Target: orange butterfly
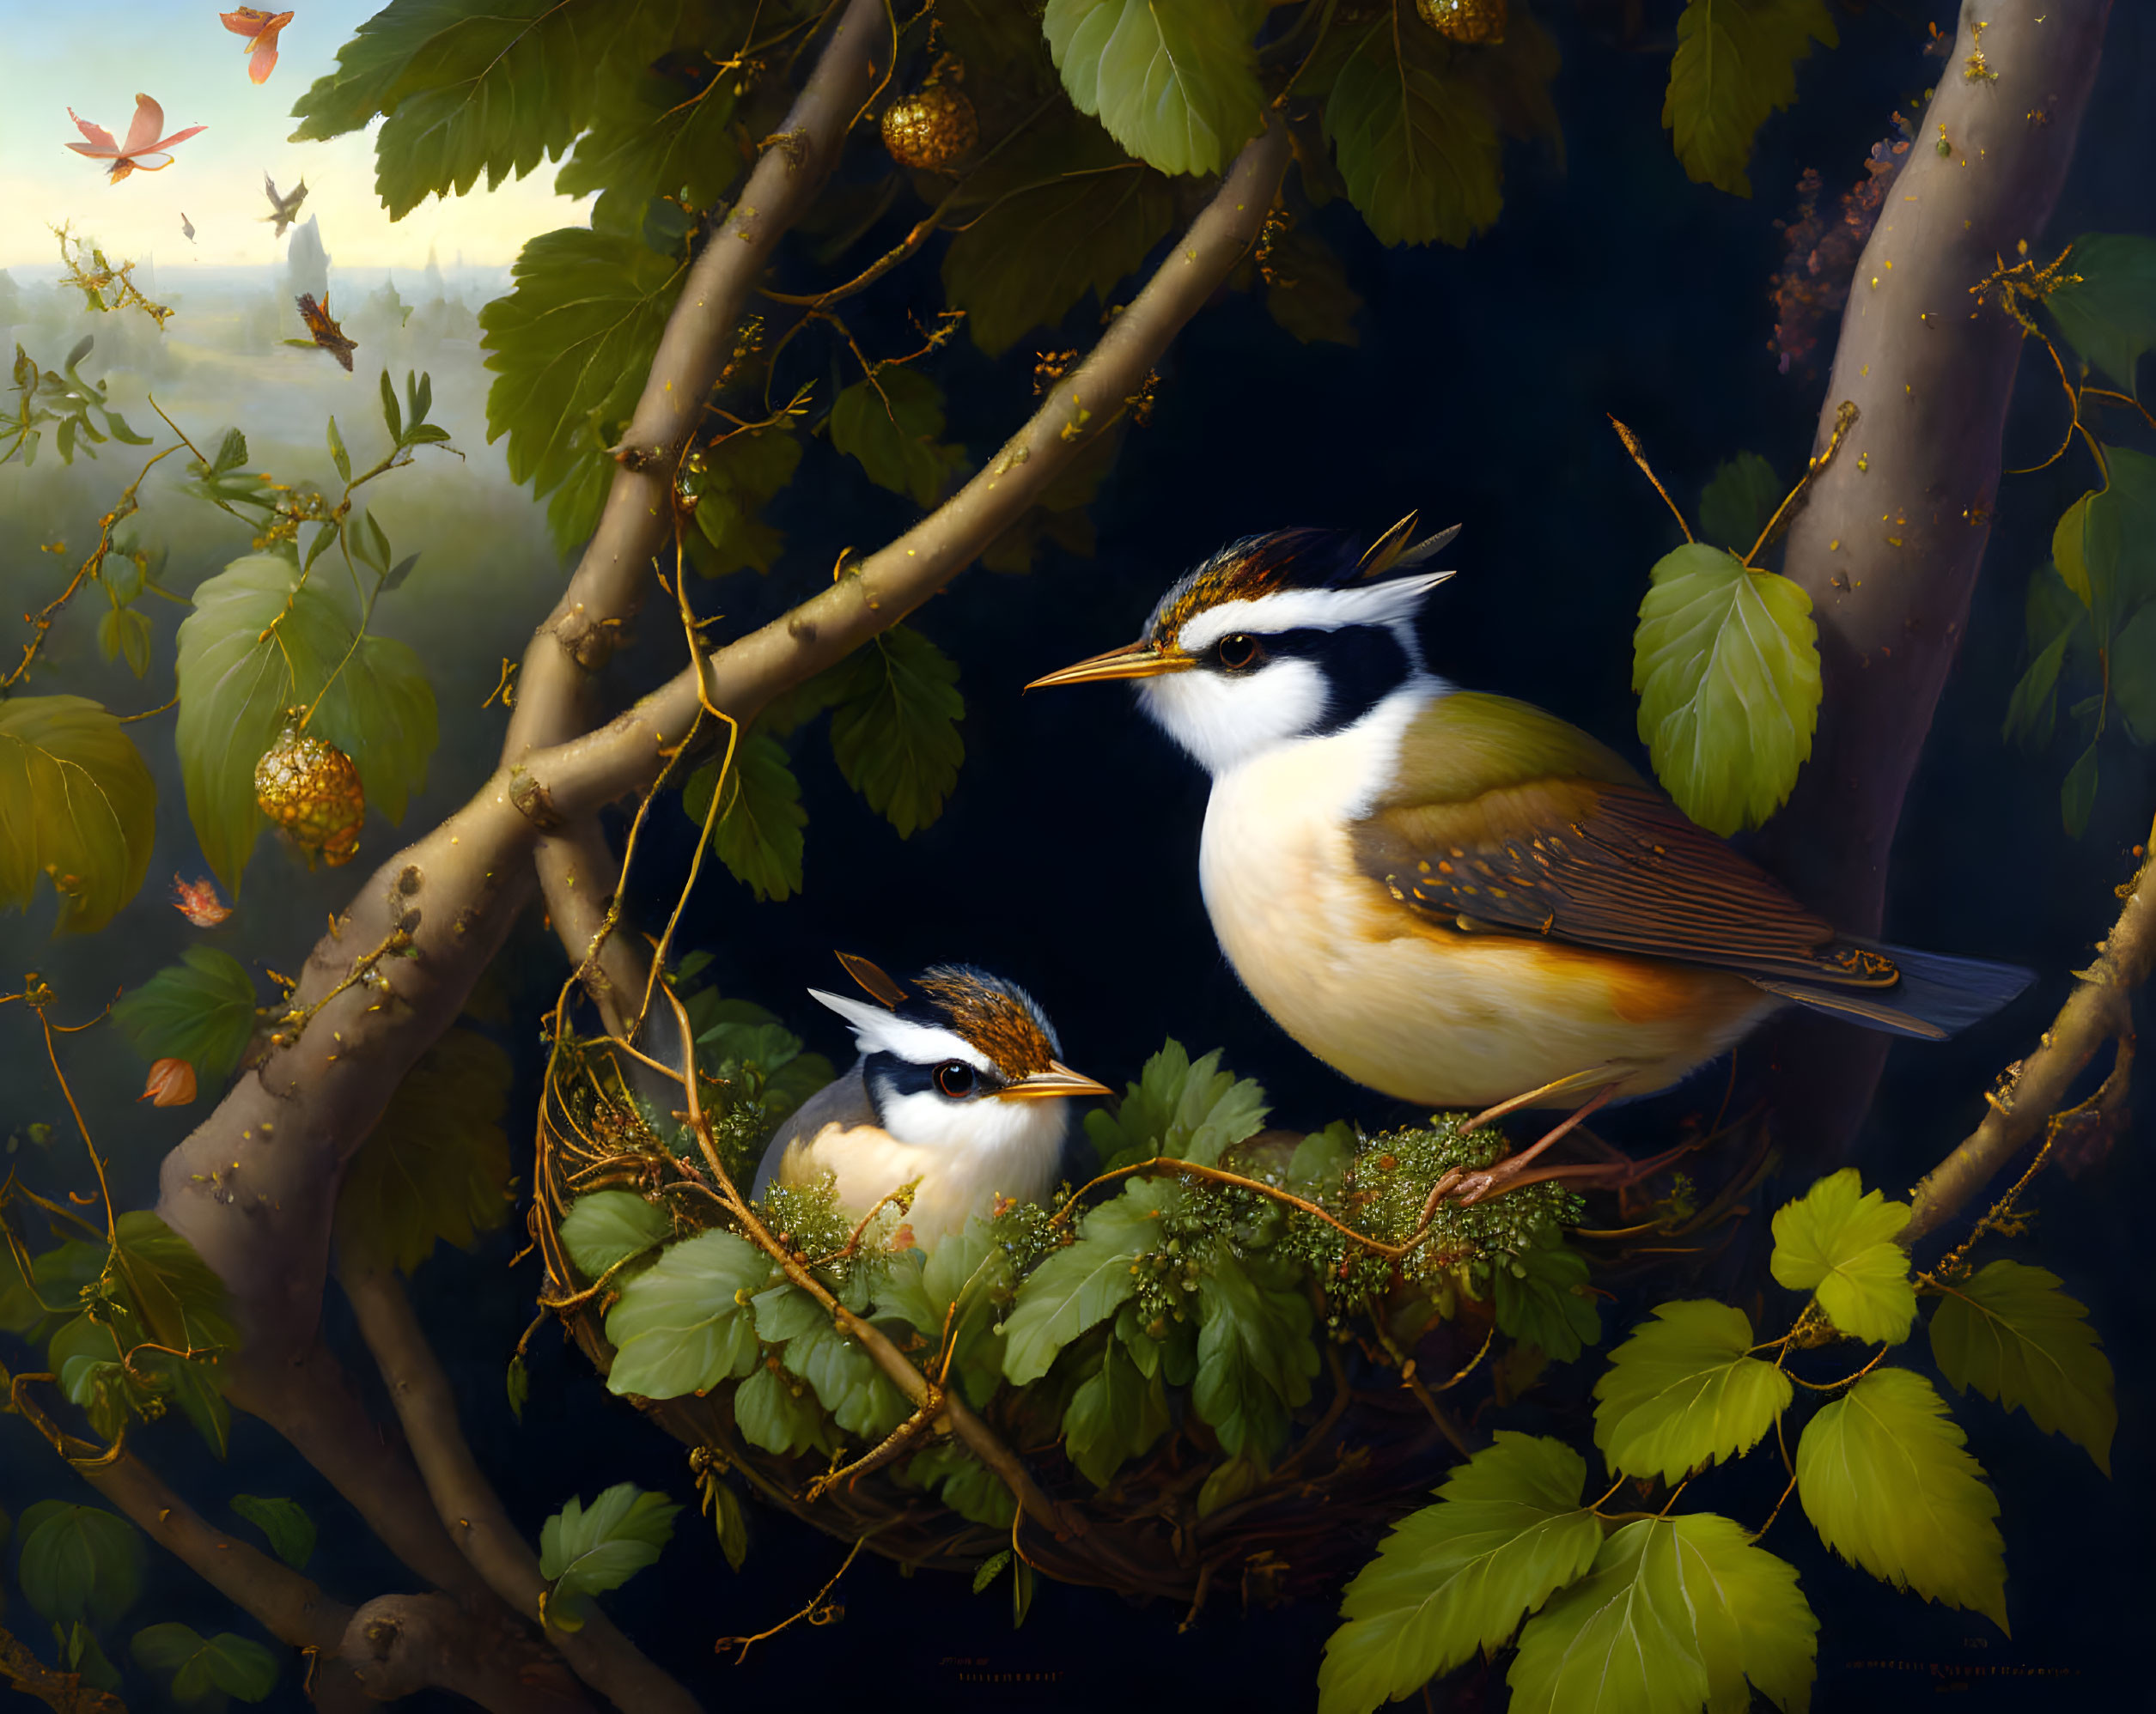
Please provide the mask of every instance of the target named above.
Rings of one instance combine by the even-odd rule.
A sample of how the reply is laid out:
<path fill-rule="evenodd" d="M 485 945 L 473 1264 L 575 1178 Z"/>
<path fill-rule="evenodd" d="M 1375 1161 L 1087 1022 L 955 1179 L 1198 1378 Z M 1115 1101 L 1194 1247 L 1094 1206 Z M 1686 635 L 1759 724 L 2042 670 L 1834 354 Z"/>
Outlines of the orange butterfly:
<path fill-rule="evenodd" d="M 251 40 L 249 74 L 252 82 L 259 86 L 267 80 L 278 60 L 277 40 L 282 29 L 291 22 L 295 14 L 289 10 L 275 14 L 244 6 L 230 13 L 220 13 L 220 21 L 227 30 Z"/>
<path fill-rule="evenodd" d="M 117 143 L 112 134 L 100 126 L 80 119 L 70 107 L 68 112 L 88 143 L 67 143 L 68 149 L 93 159 L 111 161 L 110 179 L 116 184 L 137 170 L 158 172 L 170 164 L 171 156 L 163 151 L 206 129 L 201 125 L 159 138 L 165 120 L 161 105 L 145 94 L 137 94 L 136 112 L 124 143 Z"/>
<path fill-rule="evenodd" d="M 318 304 L 311 295 L 303 295 L 296 299 L 297 307 L 315 345 L 329 351 L 349 373 L 353 369 L 352 353 L 356 348 L 356 342 L 347 337 L 330 314 L 326 293 L 324 301 Z"/>
<path fill-rule="evenodd" d="M 176 874 L 174 880 L 174 904 L 192 926 L 202 928 L 216 927 L 232 915 L 232 908 L 220 902 L 214 883 L 206 878 L 191 884 Z"/>

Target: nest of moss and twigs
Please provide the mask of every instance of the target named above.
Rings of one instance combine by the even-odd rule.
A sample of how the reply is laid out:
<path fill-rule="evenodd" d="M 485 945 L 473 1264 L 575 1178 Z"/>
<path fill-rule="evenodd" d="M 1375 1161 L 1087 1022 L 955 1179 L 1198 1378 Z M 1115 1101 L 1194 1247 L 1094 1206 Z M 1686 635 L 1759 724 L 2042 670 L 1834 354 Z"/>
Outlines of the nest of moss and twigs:
<path fill-rule="evenodd" d="M 1459 1114 L 1371 1137 L 1343 1123 L 1303 1136 L 1265 1129 L 1263 1091 L 1169 1042 L 1114 1110 L 1087 1116 L 1101 1175 L 1043 1206 L 1014 1206 L 923 1251 L 912 1244 L 900 1197 L 852 1221 L 823 1187 L 774 1190 L 759 1204 L 743 1200 L 766 1135 L 828 1068 L 800 1067 L 798 1041 L 734 1001 L 722 1023 L 697 1028 L 697 1100 L 686 1114 L 659 1111 L 606 1039 L 556 1041 L 542 1110 L 533 1232 L 550 1273 L 545 1298 L 620 1393 L 686 1443 L 730 1553 L 741 1538 L 729 1473 L 811 1524 L 911 1566 L 975 1568 L 1009 1547 L 1057 1579 L 1195 1602 L 1216 1591 L 1263 1604 L 1337 1582 L 1467 1449 L 1464 1419 L 1492 1397 L 1501 1403 L 1599 1335 L 1587 1256 L 1566 1238 L 1582 1205 L 1556 1183 L 1532 1184 L 1472 1206 L 1431 1194 L 1449 1171 L 1488 1166 L 1510 1145 Z M 999 1474 L 935 1407 L 958 1401 L 1003 1453 Z M 868 1348 L 879 1334 L 904 1356 L 922 1408 Z"/>

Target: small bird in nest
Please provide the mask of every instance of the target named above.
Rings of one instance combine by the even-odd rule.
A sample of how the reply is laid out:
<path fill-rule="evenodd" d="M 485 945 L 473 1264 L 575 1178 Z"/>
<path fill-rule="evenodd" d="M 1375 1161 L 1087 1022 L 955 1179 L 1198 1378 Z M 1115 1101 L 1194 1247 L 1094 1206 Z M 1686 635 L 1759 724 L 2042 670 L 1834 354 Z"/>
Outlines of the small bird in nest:
<path fill-rule="evenodd" d="M 2031 975 L 2010 966 L 1913 951 L 1836 932 L 1588 734 L 1527 703 L 1455 687 L 1427 666 L 1416 624 L 1428 595 L 1453 574 L 1430 564 L 1457 529 L 1416 540 L 1412 514 L 1367 549 L 1345 532 L 1288 529 L 1234 542 L 1177 582 L 1160 601 L 1140 641 L 1050 674 L 1028 687 L 1136 679 L 1142 709 L 1213 776 L 1199 854 L 1200 888 L 1220 944 L 1252 995 L 1297 1042 L 1352 1079 L 1425 1108 L 1570 1108 L 1571 1116 L 1532 1148 L 1459 1182 L 1467 1201 L 1542 1176 L 1590 1176 L 1587 1166 L 1521 1170 L 1550 1143 L 1605 1102 L 1664 1089 L 1729 1049 L 1775 1012 L 1792 1004 L 1889 1033 L 1936 1041 L 1991 1013 L 2021 991 Z"/>
<path fill-rule="evenodd" d="M 915 1184 L 906 1225 L 923 1249 L 1003 1202 L 1038 1202 L 1057 1182 L 1075 1097 L 1110 1094 L 1108 1087 L 1061 1064 L 1059 1039 L 1045 1013 L 1024 988 L 971 965 L 938 965 L 903 986 L 866 959 L 840 953 L 842 964 L 870 998 L 866 1001 L 812 988 L 811 996 L 846 1019 L 861 1055 L 851 1069 L 806 1102 L 770 1140 L 752 1191 L 759 1199 L 772 1185 L 804 1186 L 832 1174 L 840 1208 L 856 1219 L 901 1186 Z"/>

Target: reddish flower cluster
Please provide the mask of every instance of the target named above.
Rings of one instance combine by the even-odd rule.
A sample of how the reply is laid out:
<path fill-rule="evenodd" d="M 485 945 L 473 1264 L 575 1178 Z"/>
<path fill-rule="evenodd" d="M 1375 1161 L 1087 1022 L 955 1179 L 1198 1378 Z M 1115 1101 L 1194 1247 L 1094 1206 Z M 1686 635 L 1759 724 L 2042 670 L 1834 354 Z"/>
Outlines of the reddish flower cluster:
<path fill-rule="evenodd" d="M 1827 322 L 1839 314 L 1847 300 L 1855 268 L 1887 194 L 1905 161 L 1914 134 L 1905 118 L 1895 116 L 1895 134 L 1873 146 L 1865 163 L 1866 178 L 1841 198 L 1839 216 L 1830 225 L 1820 219 L 1817 204 L 1824 184 L 1818 171 L 1807 168 L 1798 183 L 1798 212 L 1794 221 L 1775 222 L 1785 236 L 1786 254 L 1783 268 L 1769 283 L 1778 319 L 1768 348 L 1777 354 L 1779 371 L 1786 374 L 1800 363 L 1810 375 L 1810 361 Z"/>

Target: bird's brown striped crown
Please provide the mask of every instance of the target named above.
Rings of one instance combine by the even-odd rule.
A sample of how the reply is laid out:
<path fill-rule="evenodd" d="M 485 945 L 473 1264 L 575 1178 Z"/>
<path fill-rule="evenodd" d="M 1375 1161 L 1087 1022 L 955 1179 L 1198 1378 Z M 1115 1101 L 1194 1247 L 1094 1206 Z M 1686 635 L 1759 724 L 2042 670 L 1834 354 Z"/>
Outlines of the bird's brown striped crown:
<path fill-rule="evenodd" d="M 1145 631 L 1145 642 L 1157 647 L 1172 644 L 1188 622 L 1197 614 L 1231 600 L 1252 600 L 1288 589 L 1335 587 L 1354 577 L 1359 566 L 1355 538 L 1343 532 L 1297 528 L 1246 537 L 1227 545 L 1178 580 L 1158 603 Z"/>
<path fill-rule="evenodd" d="M 1060 1044 L 1045 1012 L 1023 988 L 971 966 L 940 965 L 922 973 L 912 984 L 936 1018 L 986 1055 L 1005 1079 L 1014 1081 L 1045 1071 L 1060 1053 Z"/>

